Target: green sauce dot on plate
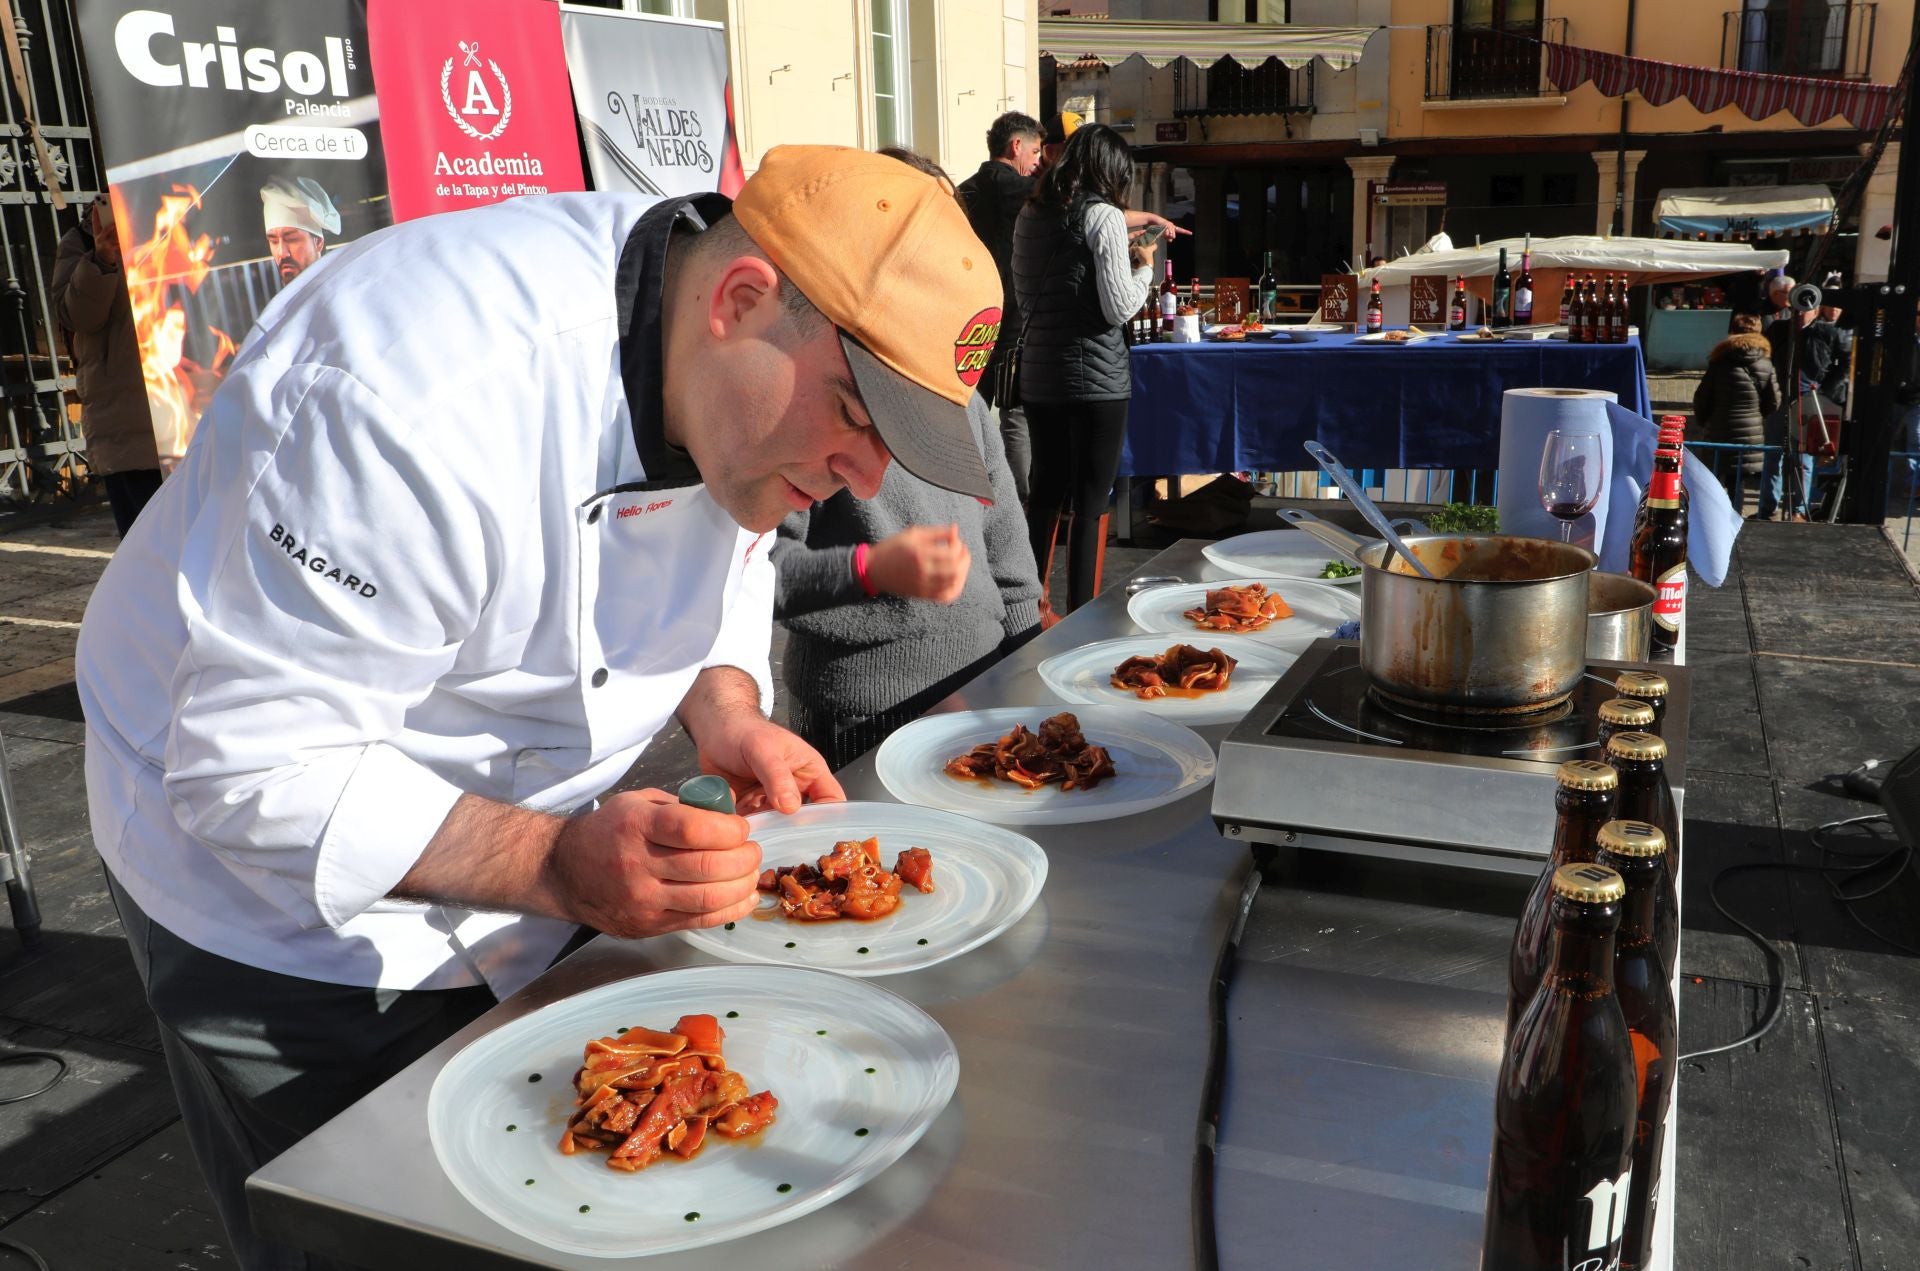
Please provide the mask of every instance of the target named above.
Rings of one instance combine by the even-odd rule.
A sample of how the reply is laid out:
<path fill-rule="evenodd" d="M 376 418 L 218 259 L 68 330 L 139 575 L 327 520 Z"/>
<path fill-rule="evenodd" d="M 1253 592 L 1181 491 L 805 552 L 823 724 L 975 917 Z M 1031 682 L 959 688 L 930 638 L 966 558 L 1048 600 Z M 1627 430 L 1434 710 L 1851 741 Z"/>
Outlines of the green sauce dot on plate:
<path fill-rule="evenodd" d="M 866 1136 L 870 1133 L 869 1129 L 865 1127 L 861 1127 L 855 1131 L 856 1137 L 862 1137 Z"/>
<path fill-rule="evenodd" d="M 730 931 L 735 929 L 736 925 L 734 922 L 729 922 L 725 924 L 725 929 Z"/>
<path fill-rule="evenodd" d="M 688 1222 L 697 1222 L 701 1216 L 698 1211 L 690 1211 L 684 1215 L 684 1220 Z"/>
<path fill-rule="evenodd" d="M 923 946 L 928 944 L 928 938 L 920 938 L 917 942 L 918 944 Z"/>
<path fill-rule="evenodd" d="M 739 1012 L 731 1010 L 726 1013 L 726 1017 L 730 1019 L 739 1017 Z"/>
<path fill-rule="evenodd" d="M 583 1204 L 579 1206 L 578 1211 L 582 1214 L 590 1212 L 590 1205 Z"/>
<path fill-rule="evenodd" d="M 527 1079 L 529 1083 L 539 1083 L 542 1079 L 542 1075 L 538 1073 L 534 1073 L 529 1075 Z"/>
<path fill-rule="evenodd" d="M 795 942 L 786 942 L 785 945 L 786 948 L 791 949 L 797 947 Z"/>
<path fill-rule="evenodd" d="M 510 1124 L 506 1126 L 506 1132 L 514 1132 L 518 1129 L 516 1124 Z"/>
<path fill-rule="evenodd" d="M 776 1190 L 783 1194 L 792 1191 L 792 1184 L 788 1183 L 780 1183 Z"/>
<path fill-rule="evenodd" d="M 872 1067 L 867 1067 L 864 1071 L 868 1074 L 874 1074 L 876 1071 L 876 1069 Z"/>
<path fill-rule="evenodd" d="M 857 953 L 864 955 L 870 952 L 869 947 L 862 946 L 857 949 Z"/>
<path fill-rule="evenodd" d="M 827 1030 L 823 1029 L 818 1029 L 820 1030 L 816 1030 L 816 1035 L 820 1036 L 824 1036 L 828 1035 Z"/>
<path fill-rule="evenodd" d="M 536 1180 L 532 1178 L 527 1178 L 524 1183 L 525 1186 L 534 1186 Z"/>

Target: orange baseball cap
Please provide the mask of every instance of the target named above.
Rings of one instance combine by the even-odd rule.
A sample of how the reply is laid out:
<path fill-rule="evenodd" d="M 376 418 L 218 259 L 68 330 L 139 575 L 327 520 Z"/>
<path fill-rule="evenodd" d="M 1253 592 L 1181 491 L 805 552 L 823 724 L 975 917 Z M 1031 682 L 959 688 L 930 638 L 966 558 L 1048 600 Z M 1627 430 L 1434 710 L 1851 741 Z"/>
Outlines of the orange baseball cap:
<path fill-rule="evenodd" d="M 1002 291 L 997 269 L 948 186 L 896 159 L 851 148 L 791 145 L 772 148 L 734 201 L 732 212 L 757 246 L 839 330 L 852 376 L 883 443 L 907 471 L 935 486 L 989 500 L 991 485 L 967 409 L 1000 332 Z"/>

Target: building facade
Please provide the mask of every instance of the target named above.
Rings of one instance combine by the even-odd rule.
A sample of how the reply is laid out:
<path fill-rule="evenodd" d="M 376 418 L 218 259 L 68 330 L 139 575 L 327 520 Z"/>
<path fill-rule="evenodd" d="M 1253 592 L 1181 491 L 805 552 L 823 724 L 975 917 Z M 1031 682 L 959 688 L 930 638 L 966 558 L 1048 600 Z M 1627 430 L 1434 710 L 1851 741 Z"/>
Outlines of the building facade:
<path fill-rule="evenodd" d="M 1033 0 L 602 0 L 598 7 L 718 22 L 726 27 L 737 136 L 744 168 L 751 175 L 765 151 L 781 143 L 834 144 L 873 149 L 889 145 L 906 146 L 938 162 L 959 181 L 985 159 L 985 134 L 993 118 L 1006 110 L 1038 110 L 1037 8 Z"/>
<path fill-rule="evenodd" d="M 1914 0 L 1690 0 L 1682 4 L 1613 0 L 1111 0 L 1110 18 L 1376 27 L 1359 64 L 1339 73 L 1318 62 L 1305 67 L 1171 64 L 1155 71 L 1137 58 L 1110 69 L 1079 66 L 1061 81 L 1060 97 L 1131 133 L 1142 168 L 1141 201 L 1189 221 L 1196 232 L 1189 258 L 1174 260 L 1180 276 L 1257 273 L 1268 250 L 1284 279 L 1306 283 L 1372 255 L 1398 256 L 1443 229 L 1456 245 L 1523 234 L 1654 233 L 1653 206 L 1662 189 L 1823 184 L 1835 192 L 1859 167 L 1872 138 L 1839 119 L 1808 129 L 1784 112 L 1755 122 L 1731 106 L 1704 114 L 1682 98 L 1656 108 L 1635 95 L 1608 98 L 1589 84 L 1562 93 L 1546 80 L 1543 45 L 1557 43 L 1694 65 L 1892 84 L 1897 80 L 1912 27 Z M 1826 263 L 1867 281 L 1885 276 L 1887 244 L 1874 231 L 1890 221 L 1897 141 L 1886 152 Z"/>

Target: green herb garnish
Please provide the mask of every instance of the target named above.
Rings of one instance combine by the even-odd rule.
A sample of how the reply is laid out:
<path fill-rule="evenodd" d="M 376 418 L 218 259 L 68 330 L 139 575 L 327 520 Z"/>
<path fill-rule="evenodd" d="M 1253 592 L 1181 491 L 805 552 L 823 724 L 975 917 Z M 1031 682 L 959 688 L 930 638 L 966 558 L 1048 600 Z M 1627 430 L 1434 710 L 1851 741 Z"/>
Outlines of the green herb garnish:
<path fill-rule="evenodd" d="M 1356 566 L 1337 559 L 1328 561 L 1318 576 L 1322 578 L 1345 578 L 1357 575 L 1362 571 Z"/>

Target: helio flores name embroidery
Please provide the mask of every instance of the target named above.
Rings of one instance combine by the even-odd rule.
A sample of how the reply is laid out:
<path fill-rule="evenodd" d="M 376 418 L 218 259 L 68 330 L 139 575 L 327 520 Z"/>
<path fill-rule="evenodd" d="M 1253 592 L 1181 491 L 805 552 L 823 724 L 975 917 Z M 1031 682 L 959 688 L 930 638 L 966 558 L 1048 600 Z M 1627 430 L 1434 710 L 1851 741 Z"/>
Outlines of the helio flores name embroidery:
<path fill-rule="evenodd" d="M 319 548 L 311 548 L 301 543 L 293 533 L 276 522 L 269 532 L 270 540 L 281 547 L 292 562 L 327 581 L 338 583 L 350 591 L 367 598 L 375 597 L 378 589 L 372 581 L 344 571 L 342 567 L 329 561 Z"/>

